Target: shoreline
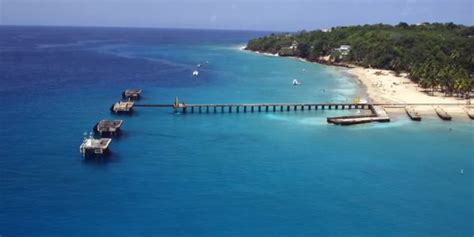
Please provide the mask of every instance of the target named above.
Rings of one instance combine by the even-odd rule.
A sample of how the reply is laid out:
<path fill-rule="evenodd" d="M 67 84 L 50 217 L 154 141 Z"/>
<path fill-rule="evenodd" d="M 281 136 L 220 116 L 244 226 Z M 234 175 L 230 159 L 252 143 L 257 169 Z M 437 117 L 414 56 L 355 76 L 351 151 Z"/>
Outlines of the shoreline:
<path fill-rule="evenodd" d="M 430 95 L 422 91 L 416 83 L 410 80 L 406 74 L 396 76 L 394 72 L 389 70 L 365 68 L 361 67 L 354 67 L 347 70 L 347 73 L 351 75 L 363 85 L 369 98 L 369 102 L 378 103 L 415 103 L 438 104 L 454 104 L 452 105 L 441 105 L 439 106 L 447 112 L 454 118 L 467 118 L 469 119 L 465 110 L 468 109 L 474 109 L 474 105 L 466 104 L 470 100 L 453 97 L 445 97 L 439 93 L 435 93 L 435 95 Z M 434 106 L 423 105 L 419 105 L 415 106 L 411 106 L 422 116 L 430 116 L 438 117 L 433 107 Z M 392 113 L 396 112 L 405 113 L 404 108 L 386 108 L 388 113 Z"/>
<path fill-rule="evenodd" d="M 440 106 L 454 118 L 465 118 L 469 119 L 465 110 L 467 109 L 474 110 L 474 104 L 466 104 L 471 100 L 454 97 L 445 97 L 440 93 L 435 93 L 435 95 L 430 95 L 421 91 L 417 84 L 409 79 L 406 73 L 396 76 L 393 71 L 381 69 L 366 68 L 354 65 L 338 63 L 334 63 L 321 59 L 314 62 L 300 57 L 290 56 L 291 58 L 306 62 L 329 66 L 334 66 L 340 68 L 345 68 L 344 72 L 351 78 L 357 81 L 362 90 L 367 97 L 368 103 L 400 103 L 453 104 L 457 105 L 442 105 Z M 433 106 L 423 105 L 411 106 L 422 116 L 430 116 L 438 117 Z M 251 52 L 261 55 L 275 57 L 284 57 L 275 54 L 246 50 L 246 46 L 242 46 L 239 50 Z M 392 113 L 405 113 L 404 108 L 387 108 L 387 112 Z"/>

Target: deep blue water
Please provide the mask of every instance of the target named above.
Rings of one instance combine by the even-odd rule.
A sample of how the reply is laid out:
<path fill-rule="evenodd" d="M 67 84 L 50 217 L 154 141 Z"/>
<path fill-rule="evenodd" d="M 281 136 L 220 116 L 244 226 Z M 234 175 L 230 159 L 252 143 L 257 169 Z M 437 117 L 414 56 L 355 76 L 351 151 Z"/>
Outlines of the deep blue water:
<path fill-rule="evenodd" d="M 395 116 L 392 123 L 342 127 L 327 125 L 325 120 L 328 115 L 345 114 L 349 111 L 304 111 L 277 113 L 174 114 L 169 109 L 137 108 L 133 116 L 114 116 L 109 113 L 109 106 L 119 98 L 123 89 L 133 87 L 144 88 L 142 103 L 171 103 L 176 95 L 187 103 L 262 102 L 323 102 L 346 101 L 364 92 L 340 69 L 306 63 L 293 59 L 261 56 L 237 49 L 249 39 L 266 34 L 257 32 L 106 28 L 0 27 L 0 91 L 2 95 L 2 108 L 0 114 L 0 148 L 3 154 L 0 160 L 0 233 L 1 237 L 20 236 L 469 236 L 474 235 L 474 126 L 469 120 L 443 122 L 436 118 L 427 118 L 421 123 L 410 122 L 405 116 Z M 78 150 L 82 137 L 100 118 L 124 118 L 123 135 L 111 143 L 112 154 L 106 161 L 84 161 Z M 206 62 L 197 80 L 190 76 L 196 64 Z M 293 77 L 303 82 L 301 87 L 291 86 Z"/>

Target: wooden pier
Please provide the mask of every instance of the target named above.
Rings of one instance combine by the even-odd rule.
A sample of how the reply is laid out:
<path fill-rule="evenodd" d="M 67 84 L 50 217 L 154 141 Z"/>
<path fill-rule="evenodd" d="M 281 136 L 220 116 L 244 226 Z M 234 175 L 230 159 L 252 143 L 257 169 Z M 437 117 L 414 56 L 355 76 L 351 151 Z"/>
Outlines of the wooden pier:
<path fill-rule="evenodd" d="M 407 106 L 406 108 L 405 106 L 405 110 L 410 119 L 414 121 L 421 121 L 422 118 L 421 117 L 417 111 L 412 107 Z"/>
<path fill-rule="evenodd" d="M 101 136 L 102 137 L 111 137 L 119 134 L 121 125 L 122 125 L 123 121 L 121 120 L 101 120 L 100 122 L 95 125 L 93 129 L 95 133 Z"/>
<path fill-rule="evenodd" d="M 451 116 L 440 107 L 446 105 L 458 106 L 461 104 L 436 104 L 414 103 L 410 104 L 406 103 L 371 104 L 363 103 L 238 103 L 216 104 L 189 104 L 183 103 L 176 97 L 173 104 L 135 104 L 134 101 L 140 98 L 142 89 L 127 89 L 122 94 L 122 98 L 128 100 L 115 102 L 110 108 L 111 112 L 118 114 L 121 113 L 131 113 L 134 106 L 139 107 L 172 108 L 175 113 L 243 113 L 303 111 L 320 110 L 370 110 L 372 114 L 351 116 L 328 117 L 326 122 L 339 125 L 348 125 L 373 122 L 390 122 L 390 118 L 384 108 L 404 108 L 409 117 L 413 120 L 420 121 L 421 117 L 414 109 L 407 106 L 435 106 L 435 110 L 439 117 L 445 120 L 452 120 Z M 80 146 L 80 151 L 85 157 L 91 154 L 96 156 L 107 154 L 109 145 L 112 140 L 104 137 L 117 135 L 123 122 L 122 120 L 102 120 L 94 126 L 93 131 L 103 138 L 97 139 L 93 138 L 92 134 L 87 138 L 85 138 Z M 466 108 L 467 115 L 474 120 L 474 112 Z"/>
<path fill-rule="evenodd" d="M 131 113 L 133 110 L 134 103 L 133 101 L 129 101 L 123 102 L 125 101 L 120 101 L 118 102 L 117 102 L 111 106 L 111 112 L 118 114 L 121 113 Z"/>
<path fill-rule="evenodd" d="M 362 109 L 369 109 L 369 104 L 354 104 L 326 103 L 322 104 L 306 103 L 280 103 L 258 104 L 190 104 L 178 103 L 171 106 L 167 105 L 152 105 L 148 104 L 135 105 L 138 107 L 173 107 L 175 112 L 188 113 L 234 113 L 273 112 L 297 111 L 314 110 L 339 110 Z"/>
<path fill-rule="evenodd" d="M 142 90 L 140 89 L 126 89 L 122 94 L 122 98 L 128 100 L 138 100 L 140 99 Z"/>
<path fill-rule="evenodd" d="M 136 104 L 135 107 L 144 107 L 173 108 L 174 112 L 183 114 L 190 113 L 239 113 L 278 112 L 299 111 L 322 110 L 349 110 L 353 109 L 364 110 L 369 110 L 373 113 L 370 115 L 358 116 L 352 116 L 332 117 L 328 118 L 328 122 L 336 124 L 353 124 L 369 122 L 389 122 L 390 118 L 384 108 L 395 108 L 404 109 L 411 119 L 417 121 L 421 121 L 421 116 L 411 106 L 459 106 L 459 103 L 440 103 L 436 104 L 426 103 L 380 103 L 376 104 L 358 103 L 247 103 L 209 104 L 188 104 L 181 102 L 176 96 L 174 104 Z M 440 117 L 450 121 L 450 116 L 445 112 L 440 112 L 434 107 Z M 472 117 L 474 118 L 474 114 L 471 114 Z"/>
<path fill-rule="evenodd" d="M 452 120 L 452 117 L 445 111 L 440 107 L 438 105 L 436 108 L 435 106 L 435 111 L 439 117 L 443 120 L 448 120 L 446 121 Z"/>

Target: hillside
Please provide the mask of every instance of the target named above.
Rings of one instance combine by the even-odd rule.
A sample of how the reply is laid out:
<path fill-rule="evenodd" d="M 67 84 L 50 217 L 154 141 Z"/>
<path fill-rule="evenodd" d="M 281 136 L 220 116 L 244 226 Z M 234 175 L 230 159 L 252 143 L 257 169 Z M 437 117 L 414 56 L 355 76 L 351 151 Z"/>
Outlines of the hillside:
<path fill-rule="evenodd" d="M 382 69 L 388 69 L 397 72 L 407 72 L 412 80 L 418 83 L 421 87 L 442 91 L 446 94 L 461 96 L 467 96 L 474 86 L 474 27 L 470 26 L 457 25 L 452 23 L 443 24 L 439 23 L 411 25 L 402 22 L 395 26 L 382 24 L 344 27 L 336 27 L 329 30 L 305 31 L 292 34 L 275 34 L 248 41 L 247 50 L 266 52 L 283 56 L 294 56 L 304 58 L 310 61 L 349 64 Z"/>

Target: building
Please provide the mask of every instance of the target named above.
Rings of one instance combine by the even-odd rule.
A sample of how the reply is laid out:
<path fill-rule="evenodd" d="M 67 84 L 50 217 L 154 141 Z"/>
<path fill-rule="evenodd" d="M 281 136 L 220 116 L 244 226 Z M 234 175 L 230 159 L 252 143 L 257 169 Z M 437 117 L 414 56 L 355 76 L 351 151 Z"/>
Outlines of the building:
<path fill-rule="evenodd" d="M 338 48 L 334 49 L 334 51 L 339 52 L 341 56 L 345 56 L 348 55 L 351 49 L 351 46 L 349 45 L 342 45 Z"/>
<path fill-rule="evenodd" d="M 297 50 L 298 48 L 298 43 L 295 39 L 292 43 L 292 45 L 288 48 L 292 50 Z"/>

